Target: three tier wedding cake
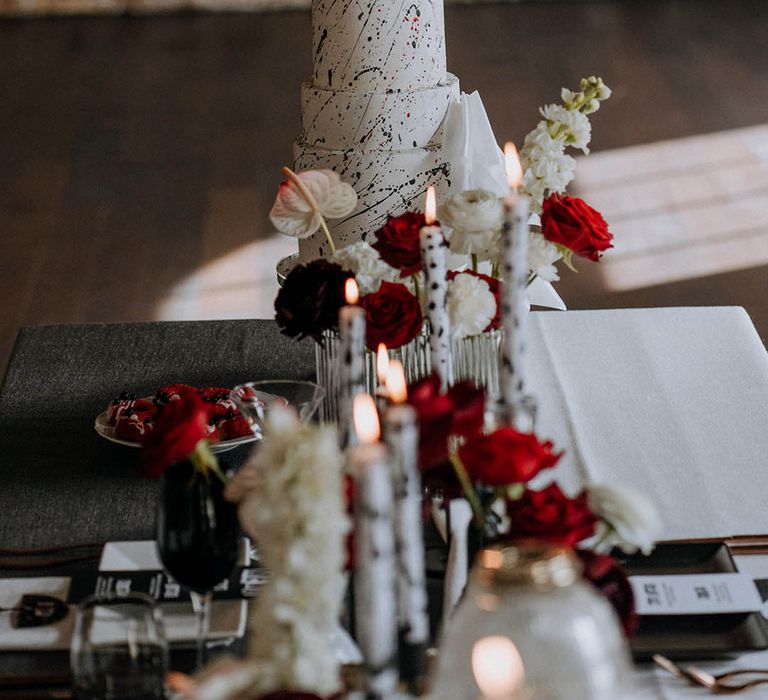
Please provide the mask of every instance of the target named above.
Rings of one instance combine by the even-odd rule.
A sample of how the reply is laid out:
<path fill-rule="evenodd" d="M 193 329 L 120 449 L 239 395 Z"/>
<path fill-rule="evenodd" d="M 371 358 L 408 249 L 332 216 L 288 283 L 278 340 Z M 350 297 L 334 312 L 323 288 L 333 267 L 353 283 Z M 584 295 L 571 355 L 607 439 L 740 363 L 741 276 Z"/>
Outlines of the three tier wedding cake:
<path fill-rule="evenodd" d="M 333 225 L 335 243 L 340 248 L 365 239 L 386 222 L 387 215 L 403 213 L 433 183 L 441 197 L 447 195 L 450 184 L 450 165 L 442 156 L 442 126 L 449 104 L 459 96 L 459 80 L 446 71 L 443 0 L 416 0 L 408 4 L 386 0 L 312 0 L 314 78 L 302 85 L 302 134 L 294 144 L 295 170 L 332 169 L 355 188 L 359 203 L 351 214 Z M 328 255 L 327 244 L 321 231 L 298 244 L 302 262 Z"/>

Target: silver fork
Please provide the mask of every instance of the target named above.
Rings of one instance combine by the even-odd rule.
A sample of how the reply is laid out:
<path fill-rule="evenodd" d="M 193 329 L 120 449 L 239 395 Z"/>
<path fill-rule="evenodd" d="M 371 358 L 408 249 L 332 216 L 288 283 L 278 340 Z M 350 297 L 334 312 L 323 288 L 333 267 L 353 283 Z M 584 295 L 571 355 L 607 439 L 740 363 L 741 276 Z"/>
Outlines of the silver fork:
<path fill-rule="evenodd" d="M 657 654 L 652 657 L 657 665 L 680 678 L 687 680 L 691 683 L 708 689 L 714 694 L 725 694 L 742 692 L 757 686 L 768 683 L 768 669 L 739 669 L 715 675 L 709 673 L 695 666 L 680 666 L 666 657 Z M 726 682 L 737 677 L 746 675 L 762 675 L 764 678 L 758 678 L 742 683 L 732 683 Z"/>

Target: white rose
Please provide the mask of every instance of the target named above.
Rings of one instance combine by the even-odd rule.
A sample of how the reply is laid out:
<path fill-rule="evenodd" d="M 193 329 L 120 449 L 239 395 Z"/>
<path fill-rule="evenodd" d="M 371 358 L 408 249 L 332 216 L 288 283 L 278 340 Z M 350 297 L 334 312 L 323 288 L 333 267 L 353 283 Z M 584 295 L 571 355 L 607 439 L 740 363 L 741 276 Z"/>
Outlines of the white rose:
<path fill-rule="evenodd" d="M 346 270 L 354 273 L 362 296 L 378 291 L 382 281 L 389 281 L 393 282 L 399 280 L 399 271 L 385 263 L 380 257 L 377 251 L 365 242 L 362 241 L 338 250 L 330 259 Z"/>
<path fill-rule="evenodd" d="M 493 193 L 486 190 L 478 189 L 463 192 L 453 196 L 440 208 L 439 217 L 441 223 L 452 230 L 449 243 L 451 252 L 456 254 L 477 255 L 481 261 L 491 258 L 500 245 L 500 237 L 503 220 L 503 209 L 500 199 Z"/>
<path fill-rule="evenodd" d="M 321 217 L 335 219 L 344 217 L 353 210 L 357 202 L 357 195 L 351 185 L 343 182 L 338 174 L 331 170 L 311 170 L 297 173 L 298 178 L 314 200 L 317 209 L 313 208 L 294 182 L 290 180 L 285 181 L 280 184 L 276 198 L 270 213 L 270 220 L 277 230 L 284 234 L 303 239 L 315 233 L 321 227 Z"/>
<path fill-rule="evenodd" d="M 663 532 L 663 525 L 655 505 L 641 493 L 626 487 L 614 487 L 602 485 L 588 485 L 587 490 L 589 507 L 596 516 L 603 520 L 609 530 L 600 538 L 600 548 L 608 550 L 615 544 L 627 553 L 633 553 L 638 550 L 647 555 L 652 551 L 656 540 Z"/>
<path fill-rule="evenodd" d="M 529 237 L 528 256 L 528 266 L 529 270 L 543 279 L 549 282 L 559 281 L 559 276 L 554 263 L 561 259 L 562 255 L 556 245 L 547 240 L 542 234 L 535 231 L 530 231 Z"/>
<path fill-rule="evenodd" d="M 461 273 L 448 283 L 447 303 L 452 337 L 462 338 L 477 335 L 485 330 L 496 315 L 497 306 L 495 297 L 486 281 L 474 275 L 467 273 Z"/>

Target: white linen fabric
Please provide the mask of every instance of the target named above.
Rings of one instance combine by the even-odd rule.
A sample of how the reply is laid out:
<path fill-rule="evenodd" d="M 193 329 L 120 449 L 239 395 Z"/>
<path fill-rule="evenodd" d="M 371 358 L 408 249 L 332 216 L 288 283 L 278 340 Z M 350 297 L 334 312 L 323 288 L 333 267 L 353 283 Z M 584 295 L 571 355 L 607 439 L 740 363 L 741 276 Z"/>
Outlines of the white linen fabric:
<path fill-rule="evenodd" d="M 739 307 L 634 309 L 531 314 L 528 362 L 528 389 L 539 401 L 538 433 L 566 451 L 555 476 L 568 488 L 575 491 L 588 481 L 637 487 L 655 502 L 665 522 L 664 539 L 723 536 L 768 532 L 768 354 L 745 311 Z"/>

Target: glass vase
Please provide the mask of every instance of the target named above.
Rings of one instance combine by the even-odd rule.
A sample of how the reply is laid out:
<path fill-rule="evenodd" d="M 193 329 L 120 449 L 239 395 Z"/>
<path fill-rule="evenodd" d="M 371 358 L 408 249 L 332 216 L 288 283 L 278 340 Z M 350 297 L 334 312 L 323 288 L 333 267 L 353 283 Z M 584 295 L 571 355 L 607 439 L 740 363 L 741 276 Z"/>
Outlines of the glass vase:
<path fill-rule="evenodd" d="M 469 380 L 479 387 L 485 388 L 489 397 L 497 397 L 499 390 L 499 357 L 503 335 L 502 330 L 492 330 L 477 335 L 452 341 L 452 347 L 455 382 Z M 326 391 L 320 417 L 325 422 L 335 422 L 338 417 L 339 377 L 339 337 L 337 331 L 324 331 L 322 344 L 316 344 L 315 350 L 317 381 Z M 431 368 L 428 331 L 426 324 L 420 334 L 407 344 L 389 351 L 390 358 L 399 360 L 403 364 L 407 382 L 412 383 L 430 374 Z M 374 352 L 365 350 L 365 382 L 367 393 L 375 394 L 377 384 L 376 369 L 376 357 Z"/>

